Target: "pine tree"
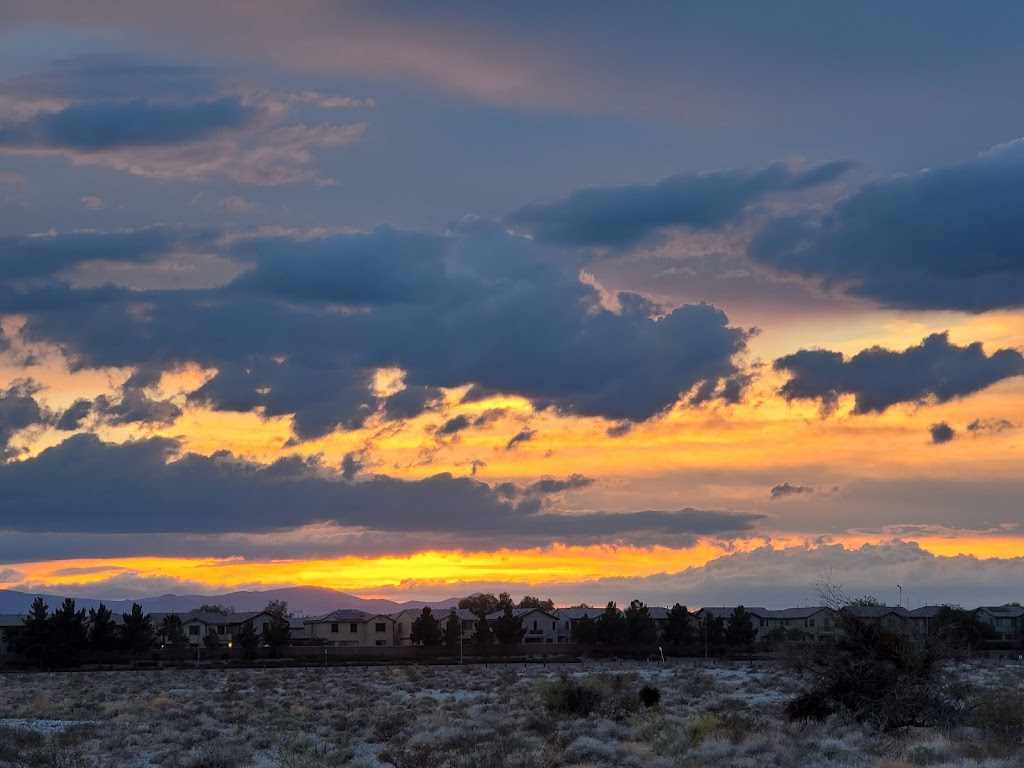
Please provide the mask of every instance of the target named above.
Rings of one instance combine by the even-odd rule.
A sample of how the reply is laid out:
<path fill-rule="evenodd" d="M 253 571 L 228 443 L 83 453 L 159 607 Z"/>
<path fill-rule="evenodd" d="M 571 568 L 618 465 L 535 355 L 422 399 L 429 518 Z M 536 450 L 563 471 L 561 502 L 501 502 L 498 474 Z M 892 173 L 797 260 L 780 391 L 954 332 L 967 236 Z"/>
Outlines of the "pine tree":
<path fill-rule="evenodd" d="M 123 623 L 120 634 L 121 647 L 133 653 L 140 653 L 150 650 L 154 644 L 154 637 L 153 626 L 148 615 L 144 614 L 142 607 L 137 603 L 133 603 L 130 613 L 123 614 Z"/>
<path fill-rule="evenodd" d="M 693 629 L 690 619 L 690 614 L 686 606 L 677 603 L 669 610 L 668 619 L 664 631 L 664 643 L 675 645 L 683 645 L 693 642 Z"/>
<path fill-rule="evenodd" d="M 729 618 L 725 633 L 725 642 L 730 645 L 737 646 L 744 646 L 752 644 L 756 638 L 757 632 L 753 623 L 753 616 L 745 610 L 744 606 L 738 605 L 733 611 Z"/>
<path fill-rule="evenodd" d="M 502 616 L 494 621 L 493 634 L 500 644 L 505 645 L 515 645 L 519 644 L 526 633 L 522 618 L 514 615 L 514 609 L 509 605 L 505 605 Z"/>
<path fill-rule="evenodd" d="M 442 631 L 438 621 L 432 614 L 431 607 L 427 606 L 422 609 L 420 616 L 413 621 L 410 633 L 410 640 L 414 645 L 435 646 L 440 644 L 442 640 Z"/>
<path fill-rule="evenodd" d="M 48 607 L 40 596 L 32 602 L 29 615 L 23 620 L 24 626 L 18 634 L 16 649 L 41 666 L 52 652 L 52 632 L 51 620 L 47 615 Z"/>
<path fill-rule="evenodd" d="M 603 612 L 596 621 L 597 638 L 599 642 L 609 645 L 620 645 L 624 643 L 627 637 L 625 621 L 619 612 L 614 601 L 610 601 Z"/>
<path fill-rule="evenodd" d="M 485 616 L 480 616 L 474 626 L 474 631 L 472 635 L 472 641 L 475 645 L 482 646 L 488 646 L 493 643 L 494 638 L 490 624 Z"/>
<path fill-rule="evenodd" d="M 578 644 L 588 645 L 597 642 L 597 628 L 595 620 L 588 615 L 585 615 L 572 625 L 571 634 L 573 641 Z"/>
<path fill-rule="evenodd" d="M 657 627 L 646 605 L 641 600 L 633 600 L 625 612 L 626 632 L 629 642 L 635 646 L 653 644 L 657 637 Z"/>
<path fill-rule="evenodd" d="M 175 614 L 168 614 L 162 621 L 159 629 L 159 633 L 163 639 L 165 645 L 173 649 L 179 653 L 188 647 L 189 643 L 184 631 L 183 624 L 180 617 Z"/>
<path fill-rule="evenodd" d="M 252 621 L 248 620 L 242 624 L 236 636 L 235 641 L 239 647 L 244 650 L 246 658 L 250 658 L 252 651 L 258 647 L 260 639 Z"/>
<path fill-rule="evenodd" d="M 76 611 L 75 599 L 66 597 L 61 607 L 55 611 L 50 621 L 52 631 L 53 647 L 56 658 L 63 663 L 69 661 L 87 646 L 88 636 L 85 610 Z"/>
<path fill-rule="evenodd" d="M 452 651 L 459 646 L 462 638 L 462 623 L 454 608 L 450 613 L 445 623 L 443 640 L 445 645 Z"/>
<path fill-rule="evenodd" d="M 110 610 L 101 602 L 97 609 L 89 609 L 89 624 L 88 643 L 90 648 L 95 651 L 105 652 L 114 650 L 118 645 L 117 627 Z"/>
<path fill-rule="evenodd" d="M 262 640 L 271 650 L 272 655 L 276 658 L 279 654 L 281 648 L 286 646 L 291 642 L 290 631 L 290 624 L 286 619 L 278 618 L 274 618 L 269 624 L 262 634 Z"/>

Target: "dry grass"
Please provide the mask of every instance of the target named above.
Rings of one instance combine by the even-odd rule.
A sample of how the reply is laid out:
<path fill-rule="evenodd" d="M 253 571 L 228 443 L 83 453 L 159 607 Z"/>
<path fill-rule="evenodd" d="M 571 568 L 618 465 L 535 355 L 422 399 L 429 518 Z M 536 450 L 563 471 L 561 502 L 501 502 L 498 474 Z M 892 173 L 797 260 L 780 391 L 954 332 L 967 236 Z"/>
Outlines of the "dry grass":
<path fill-rule="evenodd" d="M 798 686 L 775 666 L 663 667 L 652 665 L 627 670 L 529 667 L 406 667 L 177 670 L 0 674 L 0 766 L 112 768 L 311 768 L 315 766 L 509 768 L 569 766 L 669 768 L 712 765 L 739 768 L 806 766 L 864 768 L 1007 768 L 1024 764 L 1024 672 L 1019 665 L 975 667 L 965 673 L 965 716 L 947 729 L 912 729 L 887 737 L 840 717 L 805 726 L 786 723 L 781 710 Z M 660 701 L 645 708 L 638 694 L 643 685 L 659 690 Z"/>

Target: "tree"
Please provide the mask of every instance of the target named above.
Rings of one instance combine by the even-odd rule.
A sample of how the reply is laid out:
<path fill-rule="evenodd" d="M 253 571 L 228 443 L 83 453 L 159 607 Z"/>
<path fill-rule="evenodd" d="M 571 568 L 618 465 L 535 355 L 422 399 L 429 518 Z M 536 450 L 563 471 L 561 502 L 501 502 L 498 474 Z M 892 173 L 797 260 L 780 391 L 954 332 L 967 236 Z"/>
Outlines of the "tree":
<path fill-rule="evenodd" d="M 453 609 L 446 620 L 443 632 L 443 643 L 452 651 L 460 645 L 462 634 L 462 623 L 456 611 Z"/>
<path fill-rule="evenodd" d="M 260 638 L 259 634 L 256 630 L 253 621 L 249 620 L 242 623 L 236 636 L 235 641 L 244 652 L 247 659 L 251 657 L 252 651 L 258 647 Z"/>
<path fill-rule="evenodd" d="M 420 616 L 413 621 L 410 632 L 410 640 L 414 645 L 435 646 L 442 642 L 442 631 L 439 622 L 432 614 L 431 607 L 427 606 L 422 609 Z"/>
<path fill-rule="evenodd" d="M 213 613 L 226 616 L 235 613 L 235 610 L 233 606 L 225 606 L 218 604 L 202 604 L 197 610 L 202 613 Z"/>
<path fill-rule="evenodd" d="M 114 650 L 118 644 L 117 626 L 110 610 L 101 602 L 97 609 L 89 609 L 89 633 L 88 640 L 90 648 L 96 651 L 104 652 Z"/>
<path fill-rule="evenodd" d="M 888 607 L 886 603 L 873 596 L 865 595 L 860 597 L 852 599 L 846 601 L 845 605 L 867 607 L 878 607 L 883 608 Z"/>
<path fill-rule="evenodd" d="M 725 641 L 725 621 L 723 617 L 714 615 L 709 612 L 704 612 L 702 619 L 698 628 L 699 632 L 698 641 L 702 642 L 709 647 L 722 645 Z"/>
<path fill-rule="evenodd" d="M 88 638 L 85 610 L 76 611 L 75 599 L 71 598 L 65 598 L 60 608 L 56 610 L 50 620 L 54 652 L 60 660 L 65 661 L 74 657 L 87 646 Z"/>
<path fill-rule="evenodd" d="M 183 624 L 180 617 L 173 613 L 165 616 L 161 623 L 158 631 L 163 640 L 165 645 L 179 653 L 189 646 L 188 639 L 184 631 Z"/>
<path fill-rule="evenodd" d="M 596 622 L 589 615 L 585 615 L 574 622 L 571 629 L 571 636 L 574 643 L 585 645 L 589 645 L 597 642 L 598 636 Z"/>
<path fill-rule="evenodd" d="M 978 615 L 957 605 L 943 605 L 938 610 L 930 626 L 930 632 L 934 640 L 947 646 L 951 653 L 969 652 L 986 640 L 994 639 L 996 635 L 995 629 L 988 624 L 979 620 Z"/>
<path fill-rule="evenodd" d="M 515 608 L 515 603 L 512 599 L 510 593 L 506 592 L 500 592 L 498 598 L 498 602 L 496 607 L 496 611 L 504 611 L 508 607 Z"/>
<path fill-rule="evenodd" d="M 725 643 L 734 646 L 746 646 L 752 644 L 756 638 L 757 632 L 753 623 L 753 616 L 745 610 L 744 606 L 738 605 L 733 611 L 729 618 L 725 633 Z"/>
<path fill-rule="evenodd" d="M 460 600 L 458 604 L 458 608 L 468 610 L 477 616 L 485 616 L 499 610 L 499 599 L 491 593 L 476 593 Z"/>
<path fill-rule="evenodd" d="M 149 616 L 144 613 L 142 607 L 137 603 L 133 603 L 130 613 L 122 614 L 123 620 L 120 635 L 121 647 L 136 654 L 150 650 L 154 643 L 153 627 Z"/>
<path fill-rule="evenodd" d="M 209 652 L 217 651 L 220 647 L 220 641 L 216 630 L 211 626 L 207 631 L 203 638 L 203 647 Z"/>
<path fill-rule="evenodd" d="M 29 615 L 23 619 L 23 626 L 17 636 L 15 648 L 42 667 L 44 660 L 51 654 L 52 644 L 51 622 L 47 615 L 48 607 L 41 597 L 36 597 L 32 603 Z"/>
<path fill-rule="evenodd" d="M 554 610 L 555 606 L 553 600 L 549 599 L 543 600 L 535 596 L 525 595 L 520 601 L 517 607 L 524 608 L 537 609 L 550 612 Z"/>
<path fill-rule="evenodd" d="M 474 631 L 471 638 L 473 643 L 480 646 L 487 646 L 491 644 L 494 639 L 490 624 L 485 616 L 480 616 L 474 626 Z"/>
<path fill-rule="evenodd" d="M 686 606 L 677 603 L 669 610 L 664 632 L 664 643 L 675 645 L 684 645 L 693 642 L 693 630 L 690 619 L 690 614 Z"/>
<path fill-rule="evenodd" d="M 272 655 L 276 658 L 280 654 L 280 649 L 289 645 L 291 640 L 290 633 L 290 623 L 285 619 L 276 616 L 268 624 L 262 633 L 262 640 L 271 650 Z"/>
<path fill-rule="evenodd" d="M 627 640 L 627 633 L 625 622 L 614 601 L 610 601 L 603 612 L 596 621 L 596 628 L 597 640 L 602 643 L 610 645 L 621 645 Z"/>
<path fill-rule="evenodd" d="M 494 621 L 493 634 L 500 644 L 505 645 L 516 645 L 520 643 L 526 633 L 523 623 L 522 617 L 514 615 L 514 610 L 511 606 L 506 604 L 501 617 Z"/>
<path fill-rule="evenodd" d="M 635 646 L 650 645 L 657 641 L 657 628 L 647 606 L 641 600 L 633 600 L 625 613 L 625 628 L 628 641 Z"/>
<path fill-rule="evenodd" d="M 263 611 L 279 619 L 283 620 L 292 617 L 292 613 L 288 612 L 288 605 L 286 600 L 269 600 Z"/>

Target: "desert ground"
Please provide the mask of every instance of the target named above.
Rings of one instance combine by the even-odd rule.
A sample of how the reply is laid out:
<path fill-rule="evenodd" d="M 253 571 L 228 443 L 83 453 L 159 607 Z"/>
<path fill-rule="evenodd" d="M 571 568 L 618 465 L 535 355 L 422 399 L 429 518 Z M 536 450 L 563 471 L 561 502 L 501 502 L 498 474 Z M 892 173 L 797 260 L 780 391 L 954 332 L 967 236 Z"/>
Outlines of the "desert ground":
<path fill-rule="evenodd" d="M 1021 705 L 1024 700 L 1024 666 L 1015 661 L 963 665 L 952 671 L 970 703 L 961 719 L 942 728 L 914 728 L 884 735 L 848 716 L 835 716 L 822 723 L 787 723 L 782 710 L 801 683 L 779 665 L 741 663 L 706 666 L 685 661 L 670 664 L 500 665 L 231 669 L 185 669 L 0 673 L 0 766 L 217 768 L 343 766 L 530 768 L 534 766 L 694 766 L 749 768 L 772 766 L 868 767 L 939 766 L 1006 768 L 1023 765 Z"/>

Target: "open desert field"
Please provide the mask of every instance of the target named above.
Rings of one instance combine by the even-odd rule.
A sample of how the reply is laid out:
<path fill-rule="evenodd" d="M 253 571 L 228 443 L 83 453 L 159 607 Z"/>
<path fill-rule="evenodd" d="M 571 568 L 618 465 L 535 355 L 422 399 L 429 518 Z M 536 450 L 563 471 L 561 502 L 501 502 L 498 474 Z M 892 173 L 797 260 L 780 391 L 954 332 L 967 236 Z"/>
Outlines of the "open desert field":
<path fill-rule="evenodd" d="M 936 766 L 1010 768 L 1024 764 L 1019 711 L 1024 670 L 1018 663 L 964 666 L 957 672 L 973 703 L 960 722 L 941 729 L 912 729 L 886 736 L 843 716 L 810 725 L 787 723 L 781 710 L 800 684 L 778 665 L 642 665 L 624 668 L 594 665 L 424 666 L 244 669 L 179 669 L 132 671 L 13 672 L 0 675 L 0 766 L 213 768 L 339 766 L 530 768 L 537 766 L 713 766 L 740 768 L 779 766 L 861 767 Z"/>

